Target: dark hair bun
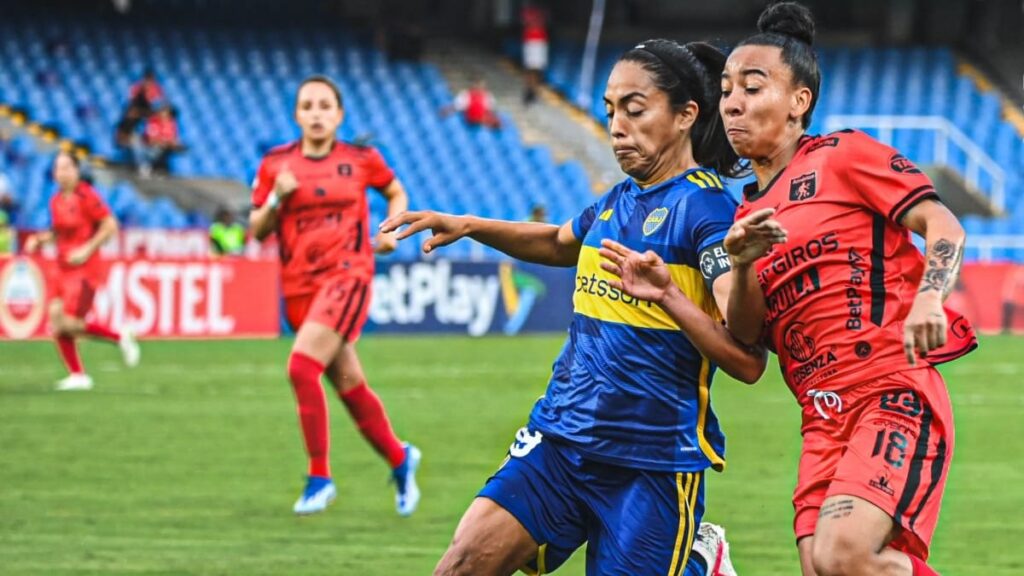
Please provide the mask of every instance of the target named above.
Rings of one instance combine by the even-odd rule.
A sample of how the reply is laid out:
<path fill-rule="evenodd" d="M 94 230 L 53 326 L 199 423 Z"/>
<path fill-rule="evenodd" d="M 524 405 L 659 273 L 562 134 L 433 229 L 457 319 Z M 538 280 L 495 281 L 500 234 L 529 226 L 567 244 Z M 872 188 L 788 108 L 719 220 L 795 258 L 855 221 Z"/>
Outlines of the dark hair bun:
<path fill-rule="evenodd" d="M 779 2 L 766 8 L 759 17 L 757 25 L 760 32 L 765 33 L 777 34 L 794 38 L 809 45 L 813 45 L 815 30 L 815 25 L 813 16 L 809 9 L 801 4 L 794 2 Z"/>

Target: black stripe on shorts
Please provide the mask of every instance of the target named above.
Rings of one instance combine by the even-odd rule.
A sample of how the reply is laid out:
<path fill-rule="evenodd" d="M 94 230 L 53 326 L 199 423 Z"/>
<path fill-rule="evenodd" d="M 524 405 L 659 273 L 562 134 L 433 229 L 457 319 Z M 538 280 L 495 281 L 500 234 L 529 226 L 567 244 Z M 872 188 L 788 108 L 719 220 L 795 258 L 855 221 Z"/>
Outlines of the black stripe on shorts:
<path fill-rule="evenodd" d="M 923 408 L 920 424 L 920 430 L 914 454 L 911 460 L 907 481 L 894 515 L 898 523 L 903 516 L 905 516 L 919 489 L 921 480 L 921 472 L 928 449 L 928 444 L 930 437 L 930 431 L 933 415 L 930 406 L 919 398 Z"/>
<path fill-rule="evenodd" d="M 358 282 L 357 284 L 360 294 L 358 303 L 355 308 L 351 312 L 351 319 L 343 336 L 345 342 L 351 342 L 351 335 L 366 299 L 366 295 L 369 287 L 363 282 Z M 346 314 L 349 312 L 346 309 Z"/>

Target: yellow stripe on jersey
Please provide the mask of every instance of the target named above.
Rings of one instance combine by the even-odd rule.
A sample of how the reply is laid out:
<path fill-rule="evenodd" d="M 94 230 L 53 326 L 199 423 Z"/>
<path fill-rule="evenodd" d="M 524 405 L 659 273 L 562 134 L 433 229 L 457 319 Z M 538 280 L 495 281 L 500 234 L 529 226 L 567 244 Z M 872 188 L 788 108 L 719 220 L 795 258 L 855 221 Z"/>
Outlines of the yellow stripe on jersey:
<path fill-rule="evenodd" d="M 709 173 L 702 171 L 697 171 L 696 174 L 703 180 L 707 183 L 708 187 L 715 188 L 720 187 L 713 177 Z"/>
<path fill-rule="evenodd" d="M 609 221 L 611 218 L 613 214 L 613 209 L 606 209 L 599 215 L 598 219 L 602 221 Z"/>
<path fill-rule="evenodd" d="M 693 520 L 693 509 L 690 495 L 693 489 L 695 474 L 678 472 L 676 476 L 676 481 L 679 516 L 679 525 L 671 562 L 667 576 L 676 576 L 687 563 L 692 544 Z"/>
<path fill-rule="evenodd" d="M 698 173 L 692 173 L 687 176 L 687 180 L 695 184 L 701 188 L 704 189 L 708 187 L 707 183 L 701 179 L 696 175 Z"/>
<path fill-rule="evenodd" d="M 698 405 L 697 432 L 698 442 L 702 451 L 709 460 L 716 471 L 724 471 L 726 463 L 723 457 L 717 453 L 707 440 L 704 432 L 709 408 L 710 386 L 710 360 L 702 355 L 700 369 L 698 377 Z"/>
<path fill-rule="evenodd" d="M 676 323 L 659 307 L 649 302 L 634 298 L 612 287 L 609 282 L 617 278 L 600 268 L 600 256 L 596 248 L 583 245 L 579 256 L 573 301 L 575 312 L 594 319 L 628 325 L 633 327 L 666 330 L 678 330 Z M 684 264 L 668 264 L 672 280 L 692 302 L 718 321 L 721 317 L 713 297 L 706 288 L 700 271 Z"/>

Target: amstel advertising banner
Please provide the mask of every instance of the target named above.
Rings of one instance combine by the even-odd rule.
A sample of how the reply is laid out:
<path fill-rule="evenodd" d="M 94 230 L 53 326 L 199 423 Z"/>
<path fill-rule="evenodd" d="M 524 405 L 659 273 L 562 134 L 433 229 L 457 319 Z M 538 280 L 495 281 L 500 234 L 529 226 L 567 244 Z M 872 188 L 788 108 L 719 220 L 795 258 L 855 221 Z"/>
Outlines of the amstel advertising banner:
<path fill-rule="evenodd" d="M 272 337 L 279 335 L 278 265 L 274 261 L 237 259 L 149 260 L 116 258 L 105 261 L 106 281 L 99 286 L 89 316 L 96 320 L 116 327 L 128 325 L 143 337 L 196 338 Z M 0 339 L 18 339 L 45 336 L 47 332 L 47 304 L 54 295 L 57 276 L 56 262 L 42 258 L 0 257 Z"/>

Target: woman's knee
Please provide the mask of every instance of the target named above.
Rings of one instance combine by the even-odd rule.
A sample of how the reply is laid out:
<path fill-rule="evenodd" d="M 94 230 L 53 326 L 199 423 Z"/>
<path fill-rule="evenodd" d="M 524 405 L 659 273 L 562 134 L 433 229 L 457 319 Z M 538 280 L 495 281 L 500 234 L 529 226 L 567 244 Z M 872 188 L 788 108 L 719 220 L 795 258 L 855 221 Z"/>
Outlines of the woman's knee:
<path fill-rule="evenodd" d="M 812 557 L 813 566 L 818 576 L 849 576 L 861 574 L 864 568 L 871 565 L 875 553 L 866 544 L 847 534 L 836 533 L 828 536 L 816 535 L 813 542 Z"/>

